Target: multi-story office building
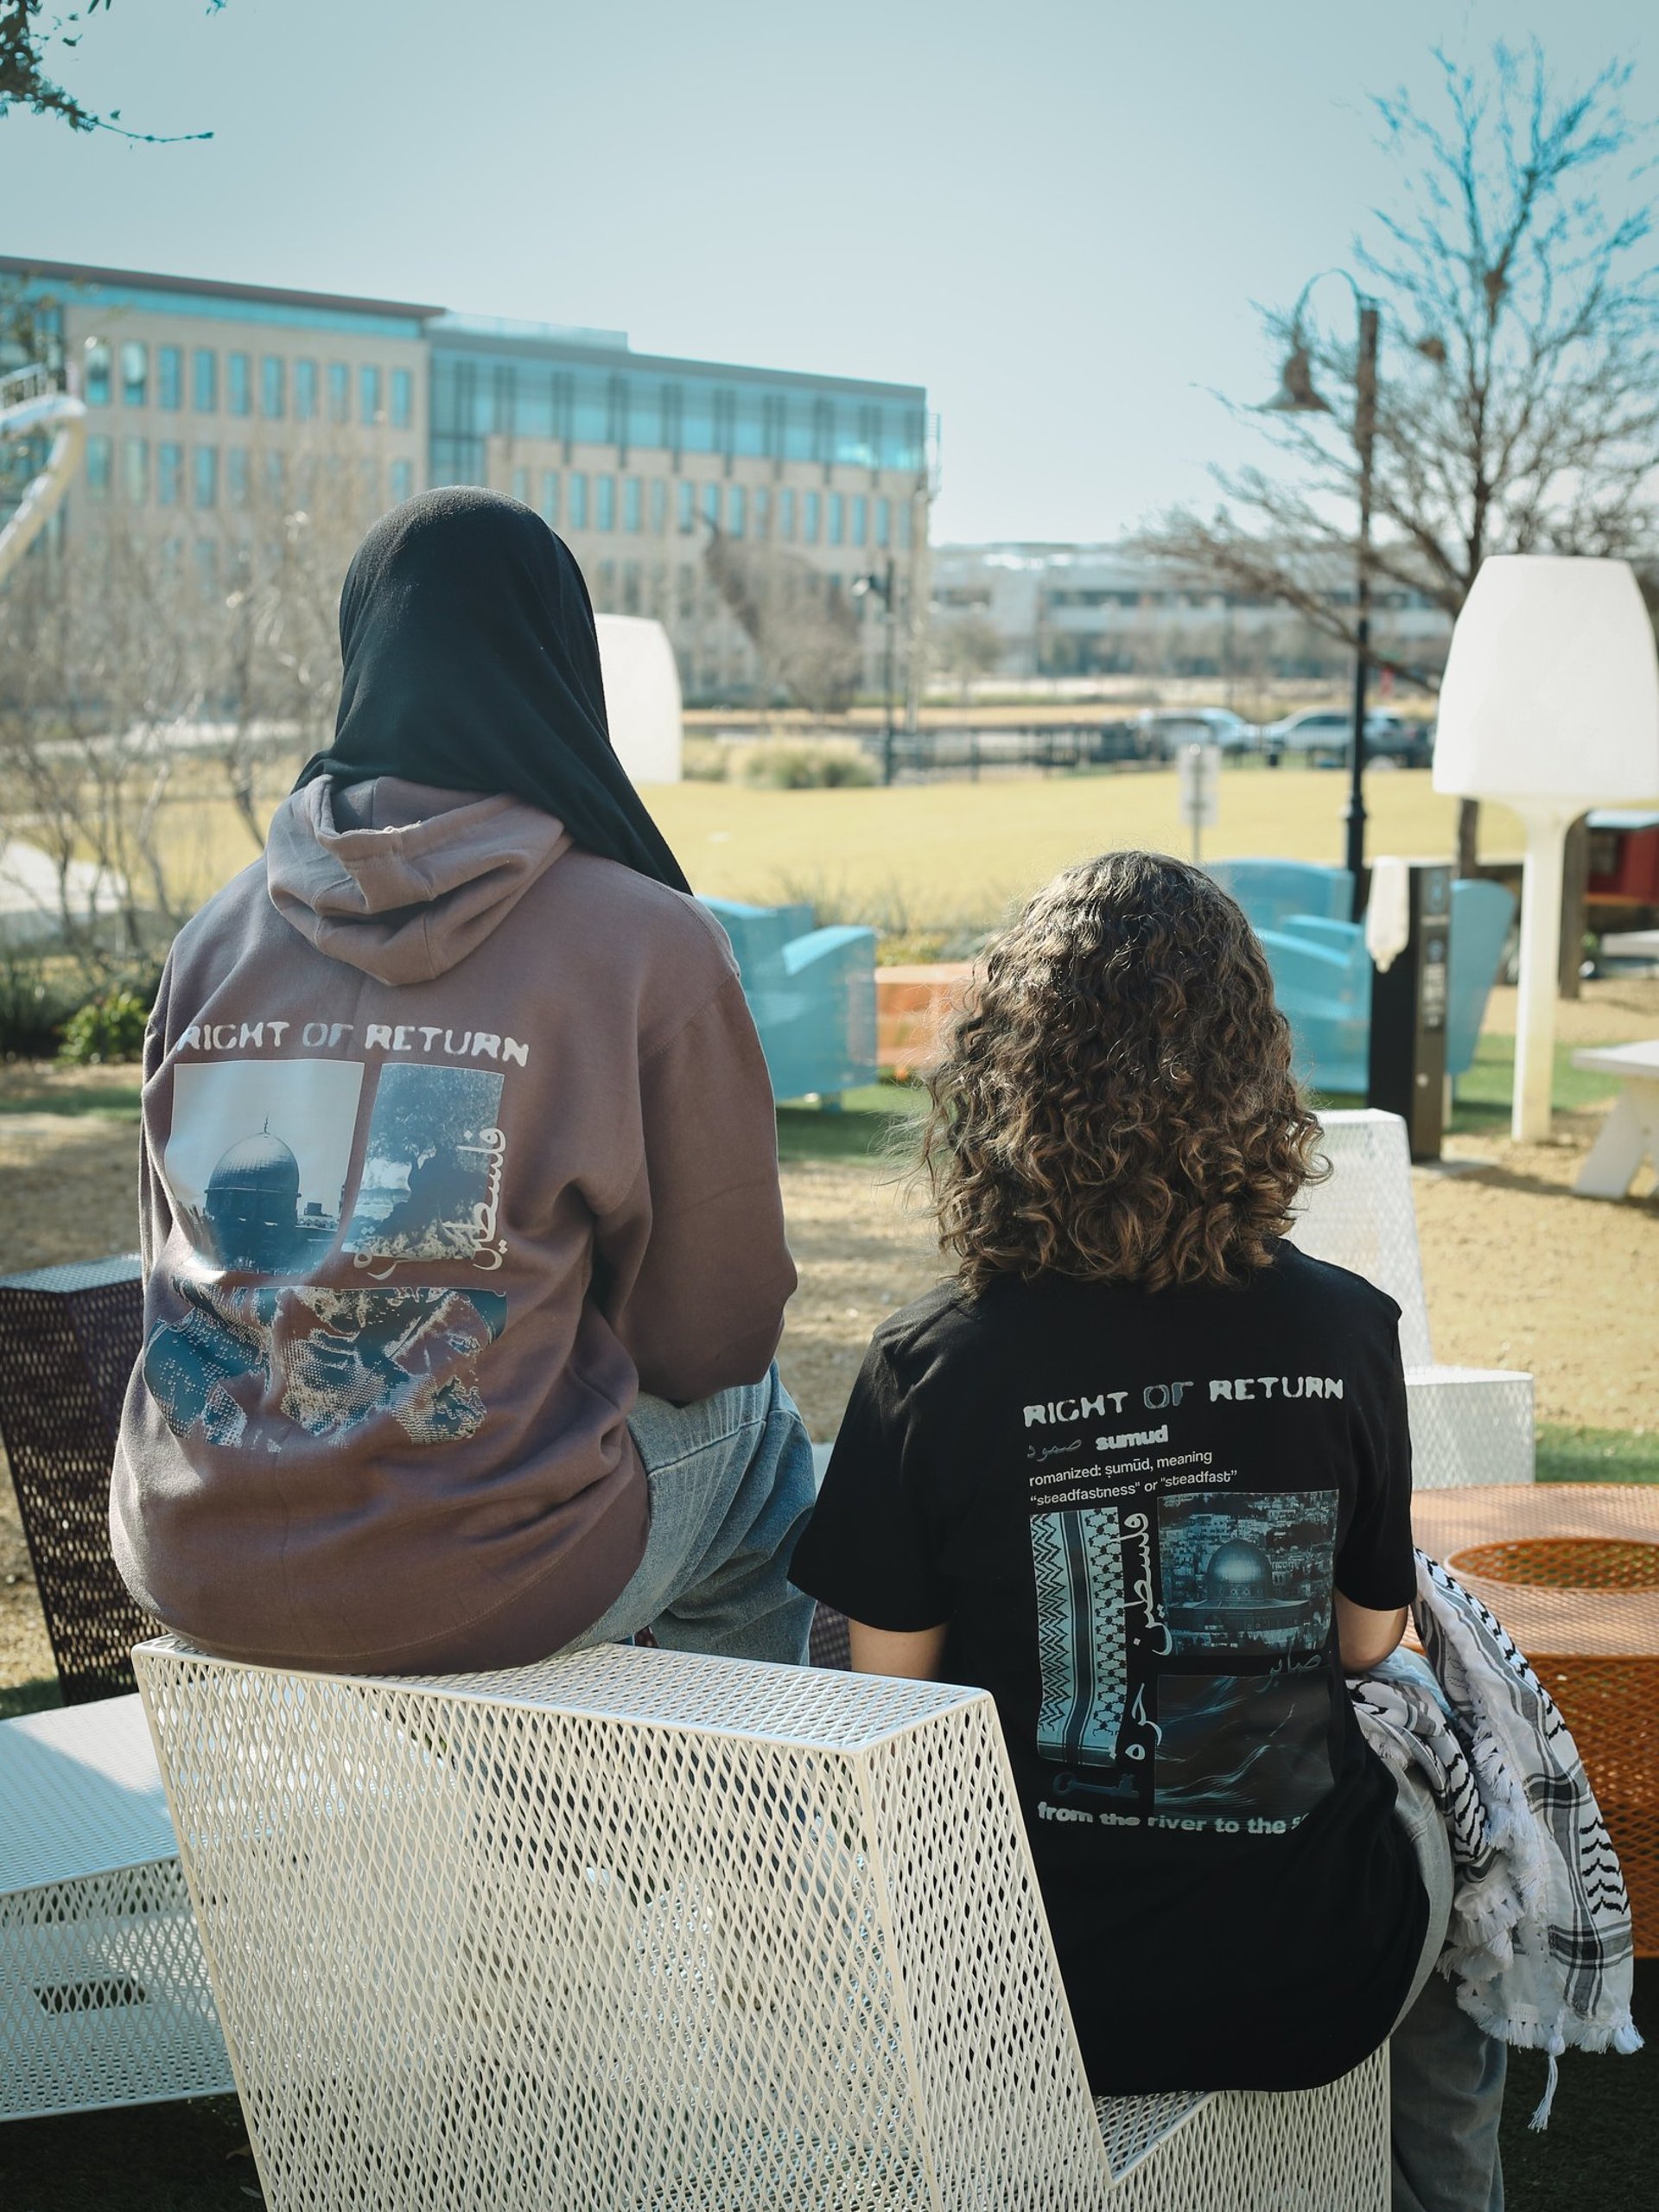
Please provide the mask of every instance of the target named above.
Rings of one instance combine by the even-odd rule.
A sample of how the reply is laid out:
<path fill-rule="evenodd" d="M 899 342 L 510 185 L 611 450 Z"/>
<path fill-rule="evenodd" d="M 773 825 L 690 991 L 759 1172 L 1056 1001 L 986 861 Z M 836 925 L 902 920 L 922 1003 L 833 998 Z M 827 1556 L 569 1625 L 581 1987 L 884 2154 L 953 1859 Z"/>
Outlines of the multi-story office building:
<path fill-rule="evenodd" d="M 1244 594 L 1118 545 L 1007 543 L 937 547 L 932 556 L 934 644 L 943 663 L 950 664 L 952 632 L 976 631 L 987 676 L 1061 677 L 1097 675 L 1214 678 L 1249 684 L 1282 680 L 1338 681 L 1351 665 L 1347 648 L 1302 613 L 1262 596 Z M 1373 634 L 1377 650 L 1416 668 L 1437 669 L 1445 663 L 1451 620 L 1428 594 L 1380 579 L 1373 591 Z M 1313 590 L 1333 607 L 1352 607 L 1355 579 L 1344 567 L 1310 576 Z"/>
<path fill-rule="evenodd" d="M 267 517 L 300 504 L 321 469 L 364 520 L 429 484 L 484 483 L 532 505 L 570 542 L 601 609 L 657 616 L 673 638 L 690 697 L 743 697 L 759 676 L 753 649 L 716 590 L 702 555 L 715 529 L 747 550 L 773 549 L 816 574 L 826 595 L 848 594 L 860 575 L 894 573 L 893 613 L 906 642 L 927 597 L 927 413 L 922 388 L 634 353 L 624 334 L 469 319 L 437 308 L 0 257 L 0 283 L 27 285 L 41 302 L 90 410 L 85 481 L 72 494 L 64 528 L 71 533 L 114 512 L 188 545 L 209 582 Z M 878 681 L 886 609 L 880 592 L 861 598 L 867 682 Z"/>

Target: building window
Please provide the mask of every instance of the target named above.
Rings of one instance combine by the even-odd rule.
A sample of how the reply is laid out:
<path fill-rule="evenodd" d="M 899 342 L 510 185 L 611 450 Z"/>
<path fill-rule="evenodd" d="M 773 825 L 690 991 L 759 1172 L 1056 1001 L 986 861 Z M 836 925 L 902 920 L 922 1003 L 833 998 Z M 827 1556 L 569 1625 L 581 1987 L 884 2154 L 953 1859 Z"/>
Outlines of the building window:
<path fill-rule="evenodd" d="M 868 544 L 868 500 L 865 495 L 855 495 L 852 501 L 852 543 L 861 549 Z"/>
<path fill-rule="evenodd" d="M 615 563 L 609 560 L 600 562 L 598 569 L 599 590 L 598 598 L 600 607 L 606 611 L 611 611 L 614 606 L 616 593 Z"/>
<path fill-rule="evenodd" d="M 108 435 L 90 435 L 86 442 L 85 469 L 89 498 L 100 502 L 109 499 L 111 491 L 112 466 L 112 441 Z"/>
<path fill-rule="evenodd" d="M 264 473 L 266 504 L 273 512 L 281 513 L 286 505 L 286 482 L 285 455 L 280 451 L 270 451 L 265 454 Z"/>
<path fill-rule="evenodd" d="M 219 451 L 216 446 L 197 446 L 194 451 L 194 505 L 200 510 L 212 509 L 218 505 Z"/>
<path fill-rule="evenodd" d="M 412 497 L 413 485 L 413 464 L 405 458 L 392 461 L 390 466 L 390 493 L 392 505 L 401 504 Z"/>
<path fill-rule="evenodd" d="M 167 411 L 179 411 L 182 406 L 183 359 L 181 348 L 176 346 L 162 346 L 157 349 L 157 404 Z"/>
<path fill-rule="evenodd" d="M 250 458 L 248 449 L 243 447 L 231 447 L 226 453 L 226 488 L 228 505 L 238 509 L 247 509 L 251 500 Z"/>
<path fill-rule="evenodd" d="M 677 615 L 681 621 L 689 623 L 694 620 L 696 611 L 694 571 L 689 564 L 679 564 L 677 569 Z"/>
<path fill-rule="evenodd" d="M 630 533 L 638 534 L 643 528 L 643 497 L 641 481 L 638 476 L 628 476 L 624 482 L 624 529 Z"/>
<path fill-rule="evenodd" d="M 747 528 L 747 500 L 745 486 L 734 484 L 729 487 L 728 500 L 728 527 L 729 535 L 735 539 L 744 538 Z"/>
<path fill-rule="evenodd" d="M 286 412 L 286 363 L 281 356 L 265 355 L 262 362 L 262 413 L 267 420 L 281 419 Z"/>
<path fill-rule="evenodd" d="M 409 429 L 412 421 L 413 378 L 410 370 L 398 368 L 391 370 L 390 378 L 390 421 L 392 428 Z"/>
<path fill-rule="evenodd" d="M 124 498 L 129 505 L 138 506 L 147 503 L 149 490 L 149 448 L 148 440 L 130 436 L 124 441 L 123 466 Z"/>
<path fill-rule="evenodd" d="M 296 418 L 305 420 L 314 419 L 317 411 L 318 374 L 316 361 L 309 359 L 299 359 L 294 364 L 293 385 L 294 412 Z"/>
<path fill-rule="evenodd" d="M 512 495 L 514 499 L 527 506 L 531 501 L 531 472 L 528 467 L 514 467 L 512 474 Z"/>
<path fill-rule="evenodd" d="M 330 421 L 336 424 L 345 424 L 350 420 L 350 374 L 348 364 L 332 361 L 328 365 L 327 375 L 328 412 Z"/>
<path fill-rule="evenodd" d="M 771 520 L 770 493 L 766 486 L 755 488 L 753 502 L 754 536 L 763 540 L 767 537 Z"/>
<path fill-rule="evenodd" d="M 157 447 L 157 503 L 163 506 L 175 506 L 181 502 L 183 465 L 183 448 L 178 442 L 164 442 Z"/>
<path fill-rule="evenodd" d="M 570 527 L 575 530 L 585 530 L 588 525 L 588 479 L 584 472 L 571 472 L 569 480 L 569 517 Z"/>
<path fill-rule="evenodd" d="M 544 470 L 541 476 L 541 497 L 540 512 L 543 518 L 550 527 L 556 527 L 559 520 L 559 501 L 560 482 L 558 471 Z"/>
<path fill-rule="evenodd" d="M 111 348 L 104 340 L 92 340 L 86 346 L 84 359 L 84 383 L 86 401 L 89 405 L 105 406 L 111 403 Z"/>
<path fill-rule="evenodd" d="M 218 356 L 212 349 L 200 348 L 194 352 L 193 359 L 193 401 L 195 412 L 216 413 L 218 406 Z"/>
<path fill-rule="evenodd" d="M 651 482 L 651 531 L 653 535 L 659 537 L 666 534 L 667 524 L 667 499 L 668 486 L 665 479 L 655 478 Z"/>
<path fill-rule="evenodd" d="M 198 588 L 204 597 L 215 596 L 218 591 L 219 549 L 217 541 L 208 537 L 196 540 L 194 550 Z"/>
<path fill-rule="evenodd" d="M 885 548 L 891 544 L 891 501 L 883 496 L 875 501 L 875 541 L 878 546 Z"/>
<path fill-rule="evenodd" d="M 596 477 L 596 512 L 595 527 L 601 532 L 614 531 L 616 523 L 615 505 L 615 478 L 607 473 Z"/>
<path fill-rule="evenodd" d="M 359 499 L 364 508 L 370 512 L 378 512 L 381 508 L 381 465 L 378 457 L 367 456 L 359 460 L 357 474 Z"/>
<path fill-rule="evenodd" d="M 137 341 L 126 341 L 121 346 L 121 373 L 123 402 L 126 406 L 141 406 L 147 404 L 149 393 L 149 358 L 147 346 Z"/>
<path fill-rule="evenodd" d="M 226 381 L 226 401 L 228 412 L 234 416 L 245 416 L 251 412 L 251 357 L 246 352 L 232 351 L 227 356 Z"/>
<path fill-rule="evenodd" d="M 383 393 L 382 372 L 377 365 L 362 365 L 359 369 L 359 415 L 361 423 L 365 425 L 372 425 L 381 421 L 383 415 Z"/>
<path fill-rule="evenodd" d="M 791 543 L 795 540 L 797 523 L 797 495 L 793 488 L 784 488 L 779 494 L 779 520 L 780 537 L 786 543 Z"/>
<path fill-rule="evenodd" d="M 695 488 L 690 481 L 683 480 L 677 484 L 677 521 L 678 532 L 683 535 L 690 534 L 695 525 Z"/>
<path fill-rule="evenodd" d="M 804 494 L 804 539 L 808 544 L 817 544 L 820 537 L 822 501 L 820 493 L 816 491 L 810 491 Z"/>
<path fill-rule="evenodd" d="M 844 515 L 845 501 L 842 494 L 835 492 L 829 498 L 829 543 L 838 547 L 844 543 Z"/>
<path fill-rule="evenodd" d="M 718 530 L 720 524 L 721 505 L 721 488 L 718 483 L 711 481 L 704 485 L 702 492 L 702 517 L 711 529 Z"/>
<path fill-rule="evenodd" d="M 626 561 L 622 565 L 622 611 L 627 615 L 638 615 L 641 610 L 640 569 L 638 561 Z"/>

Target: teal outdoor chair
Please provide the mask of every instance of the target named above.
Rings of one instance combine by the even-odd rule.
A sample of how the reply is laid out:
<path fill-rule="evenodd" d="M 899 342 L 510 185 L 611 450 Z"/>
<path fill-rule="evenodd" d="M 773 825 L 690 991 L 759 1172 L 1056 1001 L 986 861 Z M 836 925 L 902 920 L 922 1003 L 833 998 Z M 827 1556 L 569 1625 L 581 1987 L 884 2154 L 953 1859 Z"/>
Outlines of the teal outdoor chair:
<path fill-rule="evenodd" d="M 1467 1072 L 1472 1063 L 1488 998 L 1498 975 L 1516 909 L 1516 898 L 1503 885 L 1480 879 L 1456 880 L 1452 889 L 1452 922 L 1448 957 L 1448 997 L 1446 1071 L 1452 1081 Z"/>
<path fill-rule="evenodd" d="M 771 908 L 712 899 L 703 902 L 728 931 L 777 1098 L 781 1101 L 814 1094 L 828 1098 L 876 1081 L 875 938 L 873 930 L 851 926 L 814 927 L 812 910 L 802 905 Z"/>

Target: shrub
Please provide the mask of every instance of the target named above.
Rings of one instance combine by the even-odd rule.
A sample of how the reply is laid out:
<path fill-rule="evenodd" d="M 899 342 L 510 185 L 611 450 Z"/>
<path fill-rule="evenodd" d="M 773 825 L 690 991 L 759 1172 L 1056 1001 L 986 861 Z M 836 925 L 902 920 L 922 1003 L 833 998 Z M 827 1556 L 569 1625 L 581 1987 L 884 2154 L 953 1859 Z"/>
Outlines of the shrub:
<path fill-rule="evenodd" d="M 874 767 L 855 740 L 833 740 L 817 742 L 760 741 L 746 748 L 742 772 L 747 782 L 783 791 L 872 785 L 876 781 Z"/>
<path fill-rule="evenodd" d="M 685 780 L 725 781 L 728 774 L 728 747 L 718 738 L 687 737 L 683 742 L 682 772 Z"/>
<path fill-rule="evenodd" d="M 75 1007 L 78 994 L 64 987 L 39 957 L 10 952 L 0 956 L 0 1056 L 8 1058 L 50 1058 L 60 1046 L 63 1025 Z"/>
<path fill-rule="evenodd" d="M 100 993 L 77 1007 L 64 1024 L 58 1058 L 67 1065 L 91 1065 L 141 1058 L 155 984 L 141 989 L 124 982 Z"/>

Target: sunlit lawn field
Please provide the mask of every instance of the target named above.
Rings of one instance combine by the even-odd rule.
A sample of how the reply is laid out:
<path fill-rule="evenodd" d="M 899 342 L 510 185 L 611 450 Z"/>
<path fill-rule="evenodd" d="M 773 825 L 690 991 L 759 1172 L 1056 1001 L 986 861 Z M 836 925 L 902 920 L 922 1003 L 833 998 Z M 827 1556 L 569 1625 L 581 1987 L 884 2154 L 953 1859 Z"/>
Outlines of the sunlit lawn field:
<path fill-rule="evenodd" d="M 1186 853 L 1173 770 L 900 785 L 895 788 L 775 791 L 734 784 L 695 783 L 649 788 L 644 795 L 700 893 L 768 902 L 790 897 L 813 900 L 827 918 L 867 916 L 893 931 L 994 922 L 1006 906 L 1065 864 L 1106 847 L 1137 845 Z M 1254 766 L 1223 773 L 1218 825 L 1205 837 L 1206 857 L 1261 854 L 1334 863 L 1341 857 L 1345 785 L 1339 773 L 1291 766 L 1272 772 Z M 174 883 L 194 900 L 205 897 L 255 856 L 248 832 L 200 775 L 194 791 L 167 806 L 167 861 Z M 1456 803 L 1433 792 L 1427 772 L 1383 771 L 1368 778 L 1371 854 L 1450 855 Z M 1482 853 L 1491 859 L 1520 852 L 1520 826 L 1503 809 L 1483 810 Z"/>

